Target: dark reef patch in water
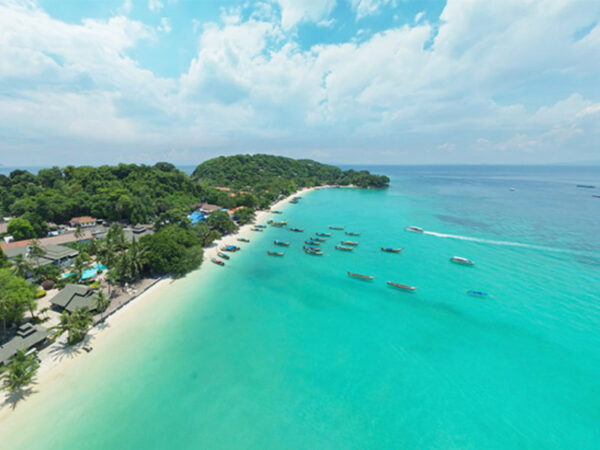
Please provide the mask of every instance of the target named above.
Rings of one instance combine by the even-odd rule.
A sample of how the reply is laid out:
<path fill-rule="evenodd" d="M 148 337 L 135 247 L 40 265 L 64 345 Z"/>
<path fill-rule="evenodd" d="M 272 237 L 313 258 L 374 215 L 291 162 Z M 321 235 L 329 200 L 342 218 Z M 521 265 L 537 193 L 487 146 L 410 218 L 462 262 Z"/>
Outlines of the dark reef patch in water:
<path fill-rule="evenodd" d="M 476 220 L 459 217 L 437 214 L 434 216 L 440 220 L 440 221 L 448 223 L 456 224 L 478 229 L 485 230 L 489 230 L 489 225 L 483 222 L 477 221 Z"/>

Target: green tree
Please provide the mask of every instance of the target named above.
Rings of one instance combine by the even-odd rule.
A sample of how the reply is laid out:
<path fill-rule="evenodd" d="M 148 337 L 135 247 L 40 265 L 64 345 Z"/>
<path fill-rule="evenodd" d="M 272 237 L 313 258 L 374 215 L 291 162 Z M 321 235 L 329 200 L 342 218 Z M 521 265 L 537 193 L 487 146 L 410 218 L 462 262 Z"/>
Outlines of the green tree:
<path fill-rule="evenodd" d="M 40 242 L 36 239 L 34 239 L 30 245 L 29 248 L 29 257 L 35 260 L 36 264 L 36 266 L 39 266 L 39 258 L 40 258 L 46 255 L 46 250 L 41 246 Z"/>
<path fill-rule="evenodd" d="M 80 253 L 76 258 L 73 264 L 77 277 L 77 281 L 82 281 L 83 276 L 83 272 L 91 266 L 89 265 L 90 259 L 88 253 Z"/>
<path fill-rule="evenodd" d="M 237 210 L 234 215 L 234 219 L 240 224 L 242 225 L 250 223 L 254 221 L 255 219 L 255 213 L 253 209 L 246 207 L 244 207 Z"/>
<path fill-rule="evenodd" d="M 95 301 L 95 305 L 97 309 L 101 314 L 101 318 L 103 319 L 103 314 L 110 304 L 111 303 L 110 299 L 106 296 L 102 290 L 99 290 L 99 291 L 96 296 Z"/>
<path fill-rule="evenodd" d="M 12 235 L 15 240 L 22 240 L 31 238 L 35 236 L 34 228 L 29 221 L 21 217 L 17 217 L 10 220 L 7 227 L 7 232 Z"/>
<path fill-rule="evenodd" d="M 175 276 L 182 276 L 200 266 L 202 262 L 203 252 L 201 242 L 192 230 L 174 225 L 169 225 L 153 235 L 143 236 L 139 243 L 147 249 L 147 254 L 148 262 L 147 266 L 150 273 L 159 275 L 168 274 Z"/>
<path fill-rule="evenodd" d="M 64 311 L 61 315 L 59 324 L 53 328 L 55 331 L 54 338 L 66 333 L 68 334 L 67 339 L 67 345 L 74 345 L 82 341 L 85 335 L 92 325 L 93 323 L 93 315 L 87 307 L 84 308 L 78 309 L 71 313 Z"/>
<path fill-rule="evenodd" d="M 208 217 L 207 221 L 207 225 L 223 234 L 227 234 L 236 231 L 238 227 L 231 219 L 227 213 L 223 211 L 215 211 Z"/>
<path fill-rule="evenodd" d="M 15 275 L 23 278 L 27 278 L 29 274 L 33 271 L 31 264 L 28 259 L 26 259 L 23 255 L 19 254 L 14 258 L 12 267 L 12 271 Z"/>
<path fill-rule="evenodd" d="M 39 367 L 39 364 L 34 354 L 27 354 L 25 350 L 19 350 L 10 360 L 8 364 L 2 368 L 1 373 L 2 383 L 2 387 L 10 393 L 13 393 L 18 391 L 32 382 L 36 374 Z"/>
<path fill-rule="evenodd" d="M 22 278 L 11 273 L 10 269 L 0 269 L 0 321 L 2 324 L 2 334 L 6 335 L 7 325 L 20 323 L 23 319 L 24 314 L 27 309 L 31 310 L 35 309 L 35 303 L 34 294 L 28 283 Z"/>
<path fill-rule="evenodd" d="M 6 255 L 2 249 L 0 247 L 0 269 L 3 268 L 11 266 Z"/>
<path fill-rule="evenodd" d="M 80 239 L 83 235 L 82 229 L 80 224 L 77 224 L 76 227 L 74 234 L 74 236 L 76 239 Z"/>

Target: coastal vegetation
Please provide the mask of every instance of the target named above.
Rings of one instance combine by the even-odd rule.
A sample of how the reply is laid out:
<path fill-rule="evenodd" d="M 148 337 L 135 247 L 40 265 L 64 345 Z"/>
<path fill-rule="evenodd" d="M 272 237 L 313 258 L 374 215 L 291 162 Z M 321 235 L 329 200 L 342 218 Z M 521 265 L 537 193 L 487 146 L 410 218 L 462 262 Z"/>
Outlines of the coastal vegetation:
<path fill-rule="evenodd" d="M 35 309 L 34 291 L 24 278 L 15 274 L 9 269 L 0 269 L 0 314 L 1 332 L 0 336 L 5 337 L 7 328 L 15 324 L 21 323 L 26 311 Z"/>
<path fill-rule="evenodd" d="M 22 389 L 33 381 L 39 367 L 39 363 L 34 354 L 28 354 L 23 350 L 19 350 L 11 359 L 9 363 L 0 369 L 0 377 L 2 380 L 2 388 L 6 390 L 11 394 Z"/>

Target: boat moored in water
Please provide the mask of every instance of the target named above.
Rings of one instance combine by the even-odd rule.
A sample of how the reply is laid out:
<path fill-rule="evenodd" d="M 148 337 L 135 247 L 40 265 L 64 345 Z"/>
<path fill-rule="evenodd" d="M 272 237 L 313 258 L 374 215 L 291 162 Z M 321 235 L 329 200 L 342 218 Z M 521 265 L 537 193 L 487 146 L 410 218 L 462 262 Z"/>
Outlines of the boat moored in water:
<path fill-rule="evenodd" d="M 286 221 L 282 221 L 278 222 L 272 222 L 271 225 L 277 227 L 281 227 L 286 226 L 288 222 Z"/>
<path fill-rule="evenodd" d="M 237 240 L 241 242 L 249 243 L 250 241 L 249 239 L 245 238 L 238 238 Z"/>
<path fill-rule="evenodd" d="M 276 245 L 281 246 L 288 246 L 291 244 L 288 242 L 281 241 L 277 240 L 275 240 L 272 242 Z"/>
<path fill-rule="evenodd" d="M 374 278 L 374 276 L 365 275 L 351 272 L 347 270 L 347 274 L 351 277 L 352 277 L 365 280 L 373 280 Z"/>
<path fill-rule="evenodd" d="M 221 248 L 220 250 L 222 251 L 231 252 L 235 252 L 240 250 L 240 247 L 233 245 L 228 245 L 226 246 Z"/>
<path fill-rule="evenodd" d="M 225 253 L 221 252 L 218 252 L 217 255 L 222 258 L 228 260 L 230 259 L 230 256 Z"/>
<path fill-rule="evenodd" d="M 402 251 L 404 249 L 402 248 L 397 248 L 381 247 L 381 251 L 393 253 L 398 253 Z"/>
<path fill-rule="evenodd" d="M 315 232 L 316 236 L 326 237 L 330 237 L 331 235 L 331 233 L 327 233 Z"/>
<path fill-rule="evenodd" d="M 273 256 L 284 256 L 284 253 L 283 252 L 279 252 L 267 251 L 267 254 Z"/>
<path fill-rule="evenodd" d="M 254 227 L 256 228 L 252 228 L 251 230 L 257 232 L 263 232 L 263 230 L 264 229 L 260 228 Z"/>
<path fill-rule="evenodd" d="M 278 214 L 282 214 L 282 212 L 278 210 L 274 210 L 270 212 L 273 212 L 271 213 Z"/>
<path fill-rule="evenodd" d="M 303 246 L 303 249 L 308 250 L 306 249 L 313 251 L 317 251 L 317 252 L 321 251 L 321 248 L 317 246 Z"/>
<path fill-rule="evenodd" d="M 211 261 L 216 264 L 222 266 L 226 265 L 225 264 L 224 262 L 217 258 L 212 258 Z"/>
<path fill-rule="evenodd" d="M 405 229 L 408 231 L 416 232 L 418 233 L 422 233 L 424 232 L 423 228 L 415 226 L 407 226 Z"/>
<path fill-rule="evenodd" d="M 297 232 L 302 232 L 305 230 L 298 228 L 290 228 L 290 231 Z"/>
<path fill-rule="evenodd" d="M 319 250 L 311 250 L 310 248 L 304 247 L 303 248 L 305 253 L 313 255 L 323 255 L 323 252 Z"/>
<path fill-rule="evenodd" d="M 346 231 L 345 234 L 351 236 L 360 236 L 361 234 L 362 233 L 356 232 L 350 232 Z"/>
<path fill-rule="evenodd" d="M 387 284 L 394 287 L 405 290 L 410 291 L 414 291 L 418 288 L 417 287 L 411 286 L 393 282 L 391 281 L 387 281 Z"/>
<path fill-rule="evenodd" d="M 334 230 L 344 230 L 344 227 L 342 226 L 329 226 L 329 229 Z"/>
<path fill-rule="evenodd" d="M 594 189 L 595 187 L 596 186 L 592 185 L 579 184 L 575 186 L 578 188 Z"/>
<path fill-rule="evenodd" d="M 359 245 L 359 242 L 351 241 L 341 241 L 341 244 L 344 245 L 355 246 Z"/>
<path fill-rule="evenodd" d="M 320 245 L 320 242 L 311 240 L 307 240 L 306 239 L 305 244 L 310 245 Z"/>
<path fill-rule="evenodd" d="M 475 265 L 476 264 L 472 261 L 466 258 L 457 256 L 453 256 L 450 260 L 451 262 L 464 265 L 471 266 Z"/>
<path fill-rule="evenodd" d="M 354 249 L 354 247 L 349 247 L 340 245 L 336 245 L 335 248 L 335 249 L 343 251 L 353 251 Z"/>
<path fill-rule="evenodd" d="M 467 294 L 474 296 L 483 297 L 487 297 L 488 295 L 486 292 L 473 290 L 469 290 L 468 289 Z"/>
<path fill-rule="evenodd" d="M 316 237 L 312 237 L 311 235 L 310 240 L 321 242 L 326 242 L 326 238 Z"/>

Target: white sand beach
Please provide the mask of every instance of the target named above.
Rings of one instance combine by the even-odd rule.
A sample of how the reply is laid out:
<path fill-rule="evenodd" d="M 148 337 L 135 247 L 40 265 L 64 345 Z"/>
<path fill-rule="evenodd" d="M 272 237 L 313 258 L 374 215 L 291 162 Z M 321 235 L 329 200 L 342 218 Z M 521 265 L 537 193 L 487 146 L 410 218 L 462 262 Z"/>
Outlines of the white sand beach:
<path fill-rule="evenodd" d="M 146 311 L 161 301 L 163 297 L 168 296 L 177 285 L 185 281 L 189 276 L 209 276 L 213 266 L 209 260 L 216 256 L 221 246 L 227 244 L 235 244 L 238 238 L 243 237 L 250 239 L 257 238 L 259 233 L 252 232 L 253 224 L 241 226 L 238 231 L 215 241 L 211 247 L 205 249 L 203 264 L 201 268 L 181 280 L 174 280 L 170 278 L 162 279 L 110 316 L 101 324 L 91 329 L 83 342 L 73 347 L 66 346 L 66 336 L 62 337 L 39 353 L 41 362 L 32 394 L 16 403 L 4 395 L 0 395 L 0 422 L 14 411 L 23 407 L 37 397 L 43 397 L 50 393 L 60 379 L 70 372 L 76 371 L 84 359 L 95 358 L 102 358 L 103 350 L 118 343 L 127 328 L 138 325 L 140 320 L 140 311 Z M 311 191 L 327 187 L 305 188 L 277 202 L 271 206 L 271 210 L 283 209 L 290 202 L 293 197 L 304 195 Z M 255 223 L 263 223 L 274 215 L 271 211 L 257 211 Z M 83 347 L 93 348 L 91 352 L 86 352 Z"/>

